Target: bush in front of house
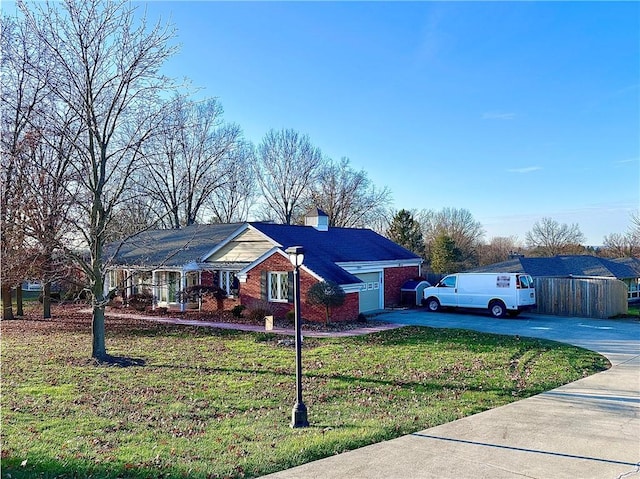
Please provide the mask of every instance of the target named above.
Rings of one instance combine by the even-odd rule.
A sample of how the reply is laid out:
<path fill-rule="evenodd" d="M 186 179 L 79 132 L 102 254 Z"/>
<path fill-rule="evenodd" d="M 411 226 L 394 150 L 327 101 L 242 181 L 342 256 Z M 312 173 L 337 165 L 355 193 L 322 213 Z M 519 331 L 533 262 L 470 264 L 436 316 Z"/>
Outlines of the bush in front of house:
<path fill-rule="evenodd" d="M 128 299 L 128 305 L 138 311 L 145 311 L 149 307 L 153 306 L 153 296 L 151 293 L 143 292 L 131 295 Z"/>
<path fill-rule="evenodd" d="M 226 291 L 217 286 L 199 285 L 193 285 L 178 293 L 178 301 L 182 303 L 196 303 L 202 300 L 210 299 L 220 300 L 225 299 L 227 295 Z"/>
<path fill-rule="evenodd" d="M 246 308 L 246 306 L 241 304 L 237 304 L 239 305 L 234 306 L 231 310 L 232 315 L 236 318 L 241 318 L 243 317 L 243 313 Z"/>
<path fill-rule="evenodd" d="M 336 283 L 332 281 L 322 281 L 314 284 L 310 287 L 307 296 L 307 301 L 311 304 L 324 306 L 326 311 L 325 320 L 325 325 L 328 324 L 330 316 L 330 308 L 333 307 L 340 306 L 344 303 L 346 295 L 343 289 Z"/>
<path fill-rule="evenodd" d="M 274 309 L 271 304 L 267 301 L 261 300 L 256 300 L 246 305 L 246 309 L 243 315 L 252 322 L 257 323 L 263 323 L 265 316 L 274 316 Z"/>

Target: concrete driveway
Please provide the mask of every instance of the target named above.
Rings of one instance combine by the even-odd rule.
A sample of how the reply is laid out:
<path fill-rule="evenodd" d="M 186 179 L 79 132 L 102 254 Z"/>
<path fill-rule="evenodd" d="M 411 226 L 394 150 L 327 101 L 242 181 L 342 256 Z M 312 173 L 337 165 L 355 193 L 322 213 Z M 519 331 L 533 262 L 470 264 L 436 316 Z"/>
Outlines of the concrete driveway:
<path fill-rule="evenodd" d="M 608 358 L 614 365 L 640 354 L 640 321 L 628 319 L 622 320 L 606 320 L 563 317 L 523 313 L 515 318 L 494 318 L 487 313 L 462 313 L 451 311 L 432 313 L 420 308 L 419 310 L 399 310 L 385 313 L 374 318 L 376 320 L 408 325 L 418 325 L 442 328 L 458 328 L 498 334 L 526 336 L 554 340 L 582 347 L 599 352 Z"/>
<path fill-rule="evenodd" d="M 393 311 L 379 316 L 376 320 L 411 325 L 468 329 L 486 332 L 544 338 L 565 342 L 597 351 L 607 357 L 614 366 L 609 370 L 527 399 L 390 441 L 376 444 L 267 476 L 271 478 L 399 478 L 552 478 L 640 479 L 640 322 L 630 320 L 597 320 L 524 314 L 516 319 L 496 319 L 487 315 L 446 312 L 430 313 L 421 310 Z"/>

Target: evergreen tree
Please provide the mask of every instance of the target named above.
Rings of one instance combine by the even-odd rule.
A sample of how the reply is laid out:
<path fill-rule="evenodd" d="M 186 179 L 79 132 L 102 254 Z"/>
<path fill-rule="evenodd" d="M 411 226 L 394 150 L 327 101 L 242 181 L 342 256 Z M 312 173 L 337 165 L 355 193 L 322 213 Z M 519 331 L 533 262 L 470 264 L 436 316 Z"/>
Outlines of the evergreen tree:
<path fill-rule="evenodd" d="M 432 245 L 430 254 L 431 268 L 435 273 L 442 274 L 446 274 L 456 272 L 459 268 L 461 258 L 461 254 L 454 241 L 449 235 L 441 234 L 435 238 Z"/>
<path fill-rule="evenodd" d="M 420 224 L 415 220 L 409 211 L 402 208 L 394 217 L 387 231 L 387 237 L 396 243 L 418 255 L 423 256 L 424 252 L 424 244 L 422 232 Z"/>

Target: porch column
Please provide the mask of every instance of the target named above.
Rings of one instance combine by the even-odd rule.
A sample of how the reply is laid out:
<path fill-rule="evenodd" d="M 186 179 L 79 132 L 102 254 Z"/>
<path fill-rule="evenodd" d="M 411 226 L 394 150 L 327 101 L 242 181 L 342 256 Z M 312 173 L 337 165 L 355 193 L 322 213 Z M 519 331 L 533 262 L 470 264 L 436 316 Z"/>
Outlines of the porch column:
<path fill-rule="evenodd" d="M 110 288 L 110 270 L 107 270 L 104 279 L 105 277 L 103 284 L 103 293 L 105 298 L 108 297 L 109 292 Z"/>
<path fill-rule="evenodd" d="M 132 270 L 126 270 L 125 273 L 126 274 L 125 279 L 125 284 L 127 303 L 128 304 L 130 299 L 133 294 L 133 274 Z"/>
<path fill-rule="evenodd" d="M 153 299 L 152 300 L 152 310 L 156 309 L 157 302 L 159 298 L 159 293 L 157 277 L 157 271 L 152 271 L 151 287 Z"/>
<path fill-rule="evenodd" d="M 185 291 L 186 289 L 186 274 L 184 270 L 180 270 L 180 291 Z M 186 306 L 186 302 L 184 301 L 180 301 L 180 311 L 184 313 Z M 182 299 L 186 299 L 184 298 L 179 298 Z"/>

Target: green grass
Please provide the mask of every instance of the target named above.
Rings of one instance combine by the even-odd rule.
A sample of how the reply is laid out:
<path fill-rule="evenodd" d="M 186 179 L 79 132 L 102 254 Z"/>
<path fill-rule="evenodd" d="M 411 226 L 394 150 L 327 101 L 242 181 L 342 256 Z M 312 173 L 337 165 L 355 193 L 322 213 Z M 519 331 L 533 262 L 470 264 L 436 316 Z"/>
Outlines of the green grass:
<path fill-rule="evenodd" d="M 277 344 L 278 336 L 227 331 L 108 321 L 107 342 L 109 354 L 143 360 L 144 365 L 127 367 L 99 364 L 89 360 L 91 340 L 89 323 L 82 319 L 62 326 L 59 321 L 8 321 L 2 324 L 2 478 L 160 478 L 230 478 L 259 476 L 355 448 L 407 434 L 524 398 L 607 368 L 607 359 L 588 351 L 551 342 L 462 331 L 409 327 L 361 337 L 334 339 L 305 339 L 303 354 L 303 388 L 311 427 L 295 430 L 288 427 L 295 394 L 294 350 Z"/>

